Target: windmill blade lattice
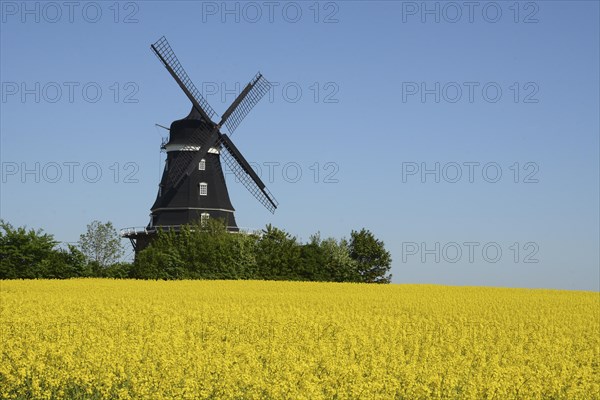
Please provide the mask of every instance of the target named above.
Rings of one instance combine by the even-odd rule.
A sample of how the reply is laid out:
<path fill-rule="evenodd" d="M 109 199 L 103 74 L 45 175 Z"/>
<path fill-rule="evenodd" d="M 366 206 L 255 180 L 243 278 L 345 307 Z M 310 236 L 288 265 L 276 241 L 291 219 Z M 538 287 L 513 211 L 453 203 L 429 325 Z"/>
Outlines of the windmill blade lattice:
<path fill-rule="evenodd" d="M 209 104 L 203 97 L 199 91 L 195 86 L 180 63 L 165 37 L 163 36 L 151 46 L 152 50 L 163 64 L 169 71 L 200 113 L 207 119 L 212 120 L 216 113 Z"/>
<path fill-rule="evenodd" d="M 278 205 L 277 201 L 264 184 L 227 135 L 221 135 L 221 143 L 223 146 L 221 152 L 221 157 L 236 177 L 260 203 L 268 209 L 273 214 Z"/>
<path fill-rule="evenodd" d="M 245 88 L 234 102 L 223 115 L 220 125 L 224 124 L 227 128 L 230 134 L 232 134 L 242 121 L 252 109 L 272 87 L 271 83 L 264 78 L 261 73 L 257 73 L 250 83 Z"/>

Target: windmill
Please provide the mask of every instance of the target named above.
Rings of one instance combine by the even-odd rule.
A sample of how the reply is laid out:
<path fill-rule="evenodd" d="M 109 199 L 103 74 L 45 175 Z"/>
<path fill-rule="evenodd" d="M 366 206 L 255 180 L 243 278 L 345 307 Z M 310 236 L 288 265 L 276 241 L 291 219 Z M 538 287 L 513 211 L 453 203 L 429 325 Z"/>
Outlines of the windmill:
<path fill-rule="evenodd" d="M 161 145 L 167 154 L 165 165 L 156 199 L 151 209 L 151 219 L 148 226 L 140 229 L 130 228 L 122 230 L 122 235 L 130 239 L 136 252 L 146 247 L 158 228 L 178 230 L 180 226 L 199 220 L 204 221 L 209 218 L 222 218 L 227 224 L 227 230 L 235 232 L 239 230 L 235 221 L 234 210 L 229 197 L 222 169 L 221 159 L 254 197 L 273 214 L 278 203 L 232 141 L 229 136 L 220 130 L 224 126 L 231 135 L 250 111 L 271 88 L 271 84 L 258 72 L 224 113 L 217 124 L 213 120 L 217 114 L 203 97 L 187 75 L 165 37 L 164 36 L 150 46 L 152 50 L 191 102 L 192 108 L 188 116 L 172 123 L 169 129 L 169 139 Z"/>

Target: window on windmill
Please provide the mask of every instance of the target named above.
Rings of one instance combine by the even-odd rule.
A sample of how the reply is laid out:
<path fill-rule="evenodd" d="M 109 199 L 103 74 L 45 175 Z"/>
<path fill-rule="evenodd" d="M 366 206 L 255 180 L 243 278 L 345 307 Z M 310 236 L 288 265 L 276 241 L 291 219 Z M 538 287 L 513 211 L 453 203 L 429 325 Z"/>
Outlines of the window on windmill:
<path fill-rule="evenodd" d="M 204 225 L 208 221 L 210 217 L 209 213 L 201 213 L 201 224 Z"/>
<path fill-rule="evenodd" d="M 169 164 L 168 159 L 165 159 L 165 171 L 168 171 Z"/>
<path fill-rule="evenodd" d="M 202 196 L 206 196 L 207 194 L 207 186 L 209 186 L 205 183 L 200 183 L 199 186 L 199 195 Z"/>
<path fill-rule="evenodd" d="M 205 159 L 202 159 L 199 163 L 199 170 L 200 170 L 204 171 L 206 168 L 206 163 Z"/>

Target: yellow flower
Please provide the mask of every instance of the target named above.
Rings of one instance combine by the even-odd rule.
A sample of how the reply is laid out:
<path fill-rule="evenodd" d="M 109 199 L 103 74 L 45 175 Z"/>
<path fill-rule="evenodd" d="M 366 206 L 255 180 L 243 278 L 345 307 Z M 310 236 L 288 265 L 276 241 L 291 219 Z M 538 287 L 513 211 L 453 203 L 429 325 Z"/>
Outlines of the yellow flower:
<path fill-rule="evenodd" d="M 600 298 L 596 292 L 449 287 L 428 285 L 374 285 L 292 282 L 226 281 L 186 281 L 170 282 L 84 279 L 61 281 L 0 281 L 0 398 L 203 399 L 484 399 L 600 399 L 600 349 L 599 320 Z"/>

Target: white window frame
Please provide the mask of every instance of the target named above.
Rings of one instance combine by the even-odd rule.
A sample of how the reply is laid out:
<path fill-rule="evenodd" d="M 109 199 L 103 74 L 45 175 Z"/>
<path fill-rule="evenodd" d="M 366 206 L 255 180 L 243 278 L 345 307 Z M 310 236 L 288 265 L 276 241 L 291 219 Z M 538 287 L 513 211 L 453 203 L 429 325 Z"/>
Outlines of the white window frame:
<path fill-rule="evenodd" d="M 202 171 L 206 170 L 206 161 L 207 160 L 203 159 L 199 161 L 198 169 Z"/>
<path fill-rule="evenodd" d="M 207 183 L 203 182 L 199 183 L 199 195 L 202 196 L 207 196 L 208 189 L 206 188 L 208 187 Z"/>
<path fill-rule="evenodd" d="M 210 214 L 205 212 L 206 213 L 201 213 L 200 218 L 201 225 L 207 224 L 206 223 L 210 218 Z"/>

